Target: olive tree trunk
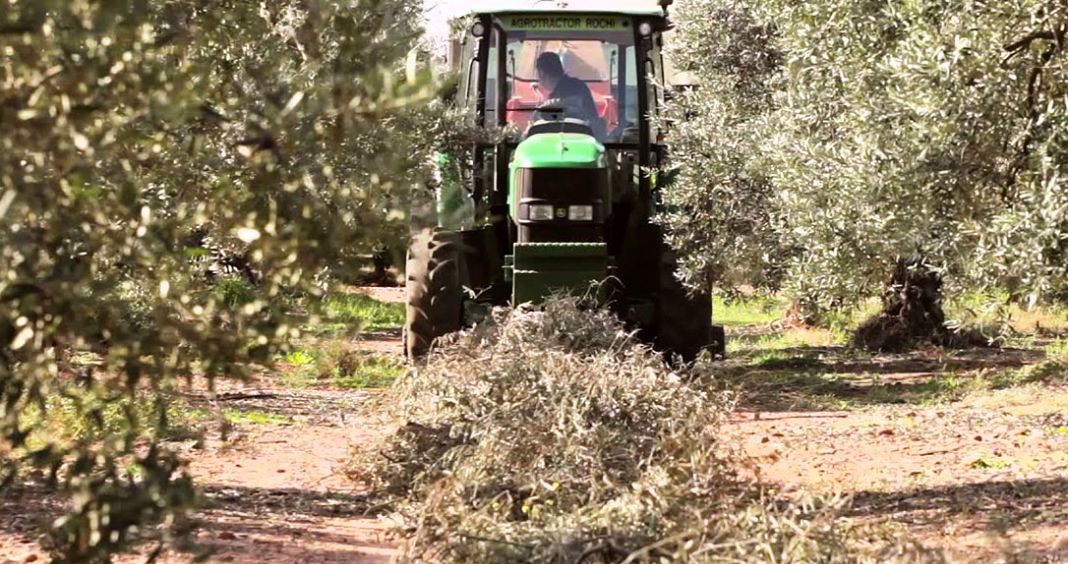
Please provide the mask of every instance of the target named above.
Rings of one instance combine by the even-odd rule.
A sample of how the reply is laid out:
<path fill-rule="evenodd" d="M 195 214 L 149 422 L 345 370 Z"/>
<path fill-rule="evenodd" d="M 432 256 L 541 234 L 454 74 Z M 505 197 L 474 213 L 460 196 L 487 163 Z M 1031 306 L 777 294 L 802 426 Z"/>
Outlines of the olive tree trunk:
<path fill-rule="evenodd" d="M 946 319 L 942 303 L 942 278 L 921 258 L 899 258 L 882 298 L 883 308 L 881 312 L 861 325 L 854 334 L 853 345 L 871 351 L 886 352 L 896 352 L 908 350 L 924 343 L 948 344 L 953 335 L 945 326 Z"/>

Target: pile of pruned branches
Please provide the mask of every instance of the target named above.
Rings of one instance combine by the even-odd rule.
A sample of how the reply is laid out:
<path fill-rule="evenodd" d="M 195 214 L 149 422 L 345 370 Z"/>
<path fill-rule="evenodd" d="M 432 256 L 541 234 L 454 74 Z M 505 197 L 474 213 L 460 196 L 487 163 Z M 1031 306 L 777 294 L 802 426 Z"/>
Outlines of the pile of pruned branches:
<path fill-rule="evenodd" d="M 853 531 L 837 516 L 841 502 L 786 503 L 736 479 L 726 451 L 717 441 L 719 426 L 732 407 L 730 396 L 712 390 L 696 370 L 671 370 L 656 353 L 641 345 L 607 312 L 579 308 L 570 300 L 551 302 L 541 311 L 497 310 L 488 322 L 441 345 L 426 364 L 401 379 L 384 402 L 401 423 L 378 449 L 360 453 L 353 470 L 404 517 L 410 538 L 403 554 L 405 561 L 462 562 L 568 562 L 855 561 L 868 555 L 852 543 Z"/>

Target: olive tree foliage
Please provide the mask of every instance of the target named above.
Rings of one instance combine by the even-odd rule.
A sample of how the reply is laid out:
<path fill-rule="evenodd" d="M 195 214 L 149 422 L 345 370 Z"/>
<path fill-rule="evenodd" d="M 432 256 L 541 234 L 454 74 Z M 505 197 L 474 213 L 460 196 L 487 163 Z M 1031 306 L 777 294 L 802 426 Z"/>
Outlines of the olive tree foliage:
<path fill-rule="evenodd" d="M 881 1 L 691 0 L 681 5 L 679 53 L 693 52 L 684 62 L 703 79 L 702 89 L 681 101 L 673 111 L 701 115 L 677 127 L 683 179 L 667 197 L 683 204 L 699 202 L 711 211 L 688 223 L 682 214 L 664 218 L 676 239 L 701 241 L 685 254 L 691 275 L 710 265 L 737 269 L 740 247 L 765 259 L 764 267 L 782 265 L 786 280 L 802 301 L 815 311 L 850 304 L 857 298 L 878 293 L 900 258 L 917 257 L 945 277 L 950 289 L 1001 287 L 1033 302 L 1063 289 L 1068 277 L 1068 72 L 1064 53 L 1068 6 L 1055 0 L 945 0 Z M 722 127 L 712 132 L 700 131 L 709 123 Z"/>
<path fill-rule="evenodd" d="M 237 377 L 264 363 L 299 329 L 279 298 L 285 294 L 318 292 L 317 275 L 367 239 L 407 190 L 413 128 L 394 128 L 431 94 L 431 79 L 408 55 L 418 35 L 419 5 L 413 0 L 154 1 L 0 0 L 0 445 L 0 480 L 7 487 L 25 471 L 40 470 L 71 502 L 70 513 L 56 525 L 56 553 L 74 561 L 100 558 L 123 544 L 141 525 L 176 516 L 191 500 L 191 483 L 178 460 L 159 444 L 167 435 L 169 413 L 164 393 L 182 379 Z M 256 294 L 236 298 L 205 282 L 192 264 L 199 250 L 189 235 L 203 229 L 241 245 L 261 274 Z M 78 433 L 56 433 L 54 423 L 61 411 L 87 423 Z"/>
<path fill-rule="evenodd" d="M 669 139 L 672 149 L 672 165 L 681 172 L 664 196 L 665 210 L 661 217 L 670 244 L 678 251 L 681 269 L 693 283 L 703 276 L 711 276 L 722 286 L 745 284 L 776 287 L 785 257 L 780 218 L 774 204 L 772 187 L 766 173 L 754 165 L 753 156 L 760 153 L 762 120 L 772 108 L 775 76 L 781 66 L 781 55 L 772 43 L 773 29 L 757 20 L 744 1 L 708 1 L 678 2 L 672 18 L 680 25 L 668 45 L 668 55 L 677 67 L 698 77 L 700 90 L 680 94 L 668 109 L 669 118 L 674 122 Z"/>

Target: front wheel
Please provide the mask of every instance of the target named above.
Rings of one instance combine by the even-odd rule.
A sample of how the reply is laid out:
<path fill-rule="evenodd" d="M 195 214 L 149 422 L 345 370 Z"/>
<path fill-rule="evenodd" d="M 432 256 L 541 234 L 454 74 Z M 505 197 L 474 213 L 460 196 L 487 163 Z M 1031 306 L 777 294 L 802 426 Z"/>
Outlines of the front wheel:
<path fill-rule="evenodd" d="M 662 248 L 660 255 L 660 283 L 656 303 L 656 335 L 655 342 L 658 348 L 668 354 L 675 355 L 687 363 L 695 361 L 702 351 L 708 349 L 716 356 L 722 357 L 725 351 L 725 339 L 723 328 L 712 325 L 712 307 L 710 290 L 703 288 L 690 292 L 676 276 L 678 266 L 674 252 L 667 248 Z"/>
<path fill-rule="evenodd" d="M 413 236 L 408 252 L 406 265 L 407 293 L 406 324 L 403 332 L 406 356 L 413 360 L 424 358 L 430 351 L 434 341 L 440 337 L 460 330 L 462 319 L 461 247 L 459 234 L 439 229 L 424 229 Z"/>

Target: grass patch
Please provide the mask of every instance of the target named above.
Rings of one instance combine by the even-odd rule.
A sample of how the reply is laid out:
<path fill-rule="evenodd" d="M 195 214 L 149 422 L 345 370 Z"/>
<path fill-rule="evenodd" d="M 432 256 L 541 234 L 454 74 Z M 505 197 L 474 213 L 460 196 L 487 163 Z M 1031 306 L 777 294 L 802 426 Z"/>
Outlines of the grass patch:
<path fill-rule="evenodd" d="M 752 357 L 746 364 L 733 367 L 722 381 L 730 388 L 740 392 L 746 405 L 770 409 L 805 410 L 849 409 L 869 405 L 906 405 L 929 406 L 942 405 L 980 398 L 989 393 L 1003 390 L 1036 388 L 1068 385 L 1068 364 L 1063 361 L 1048 361 L 1020 368 L 979 370 L 960 372 L 943 369 L 926 376 L 904 379 L 887 379 L 883 374 L 860 371 L 854 373 L 849 365 L 836 372 L 834 360 L 813 354 L 806 356 L 802 350 L 763 352 Z"/>
<path fill-rule="evenodd" d="M 217 300 L 224 304 L 229 308 L 234 309 L 254 301 L 259 297 L 259 291 L 253 284 L 244 278 L 239 276 L 224 276 L 215 281 L 212 290 Z"/>
<path fill-rule="evenodd" d="M 980 390 L 986 389 L 985 383 L 978 378 L 967 378 L 951 373 L 936 376 L 916 383 L 904 385 L 876 386 L 869 395 L 870 403 L 900 403 L 927 406 L 940 405 L 959 401 L 968 395 Z"/>
<path fill-rule="evenodd" d="M 1045 351 L 1048 357 L 1053 360 L 1064 360 L 1068 361 L 1068 339 L 1059 339 L 1054 341 L 1045 347 Z"/>
<path fill-rule="evenodd" d="M 728 335 L 728 355 L 734 357 L 757 359 L 762 357 L 771 358 L 789 358 L 799 354 L 798 349 L 836 346 L 844 344 L 843 337 L 828 330 L 817 328 L 799 327 L 771 333 L 751 334 L 734 334 Z"/>
<path fill-rule="evenodd" d="M 256 410 L 251 410 L 247 411 L 243 410 L 229 408 L 223 410 L 222 414 L 225 420 L 231 424 L 236 425 L 285 425 L 293 422 L 290 418 L 286 416 L 268 412 Z"/>
<path fill-rule="evenodd" d="M 824 314 L 822 322 L 828 332 L 834 335 L 837 343 L 844 344 L 850 342 L 858 328 L 871 319 L 879 315 L 883 309 L 882 301 L 877 298 L 870 298 L 863 301 L 851 309 L 836 311 L 831 311 Z"/>
<path fill-rule="evenodd" d="M 731 386 L 738 394 L 742 405 L 772 410 L 805 411 L 840 410 L 850 408 L 855 398 L 852 389 L 851 383 L 838 375 L 822 373 L 817 371 L 784 371 L 753 369 L 739 378 L 732 379 Z"/>
<path fill-rule="evenodd" d="M 878 375 L 847 375 L 823 372 L 816 370 L 774 370 L 763 368 L 755 368 L 733 381 L 733 386 L 741 396 L 743 405 L 775 410 L 804 411 L 845 410 L 871 405 L 909 405 L 930 406 L 959 401 L 977 389 L 972 380 L 952 376 L 936 377 L 916 383 L 881 383 Z"/>
<path fill-rule="evenodd" d="M 789 301 L 781 296 L 755 296 L 741 297 L 729 300 L 719 293 L 713 296 L 713 317 L 716 323 L 729 327 L 735 327 L 768 324 L 782 319 L 789 306 Z"/>
<path fill-rule="evenodd" d="M 805 327 L 795 327 L 776 331 L 740 329 L 728 339 L 728 376 L 721 379 L 726 387 L 740 391 L 752 407 L 799 410 L 848 409 L 872 404 L 943 405 L 1001 389 L 1030 386 L 1059 386 L 1068 383 L 1068 339 L 1061 338 L 1052 340 L 1029 336 L 1017 340 L 1020 348 L 1034 350 L 1041 347 L 1046 355 L 1047 361 L 1022 367 L 997 368 L 1000 356 L 998 350 L 990 349 L 991 367 L 983 369 L 982 352 L 962 353 L 942 350 L 940 362 L 925 353 L 902 355 L 872 355 L 843 346 L 845 339 L 845 332 Z M 844 315 L 843 319 L 860 319 L 862 314 Z M 904 378 L 888 379 L 883 374 L 898 374 Z"/>
<path fill-rule="evenodd" d="M 321 305 L 323 320 L 327 325 L 336 326 L 358 327 L 361 331 L 378 331 L 399 329 L 405 322 L 405 310 L 403 304 L 384 303 L 360 293 L 332 293 L 324 298 Z"/>
<path fill-rule="evenodd" d="M 1060 305 L 1041 305 L 1033 307 L 1025 307 L 1017 303 L 1011 303 L 1007 292 L 974 292 L 960 296 L 952 296 L 947 299 L 946 310 L 949 317 L 966 326 L 984 327 L 993 332 L 1002 327 L 1002 332 L 1015 333 L 1021 335 L 1068 335 L 1068 306 Z"/>
<path fill-rule="evenodd" d="M 824 366 L 824 362 L 813 353 L 801 352 L 786 350 L 767 350 L 753 356 L 751 365 L 762 370 L 785 371 L 798 371 L 817 370 Z"/>
<path fill-rule="evenodd" d="M 349 389 L 367 389 L 387 387 L 404 373 L 405 367 L 401 360 L 392 356 L 369 353 L 353 349 L 350 343 L 343 339 L 333 339 L 319 343 L 315 349 L 300 349 L 287 355 L 284 360 L 291 368 L 282 372 L 281 379 L 284 384 L 293 387 L 305 387 L 315 385 L 326 385 Z"/>
<path fill-rule="evenodd" d="M 1058 358 L 1052 360 L 1013 370 L 1000 371 L 989 375 L 982 375 L 976 379 L 982 381 L 987 389 L 1004 389 L 1031 384 L 1063 384 L 1068 383 L 1068 361 Z"/>
<path fill-rule="evenodd" d="M 1004 469 L 1012 467 L 1012 463 L 1010 460 L 1003 457 L 991 456 L 983 455 L 971 462 L 969 466 L 974 469 L 994 469 L 992 470 Z"/>
<path fill-rule="evenodd" d="M 121 436 L 128 436 L 138 440 L 153 438 L 164 441 L 176 441 L 197 438 L 201 432 L 197 418 L 183 401 L 167 396 L 130 398 L 125 396 L 109 399 L 89 391 L 74 392 L 68 389 L 69 397 L 56 396 L 46 401 L 43 412 L 39 406 L 30 406 L 25 410 L 26 426 L 35 430 L 27 439 L 27 447 L 31 450 L 38 450 L 48 445 L 69 446 L 80 441 L 100 441 Z M 168 423 L 164 428 L 159 425 L 161 419 Z"/>
<path fill-rule="evenodd" d="M 226 423 L 233 426 L 285 425 L 291 424 L 293 420 L 287 416 L 260 410 L 246 410 L 235 408 L 227 408 L 217 411 L 201 408 L 187 410 L 184 415 L 187 420 L 203 424 L 220 419 Z"/>
<path fill-rule="evenodd" d="M 283 358 L 285 363 L 298 367 L 302 367 L 311 365 L 315 363 L 315 357 L 311 352 L 301 349 L 288 354 Z"/>
<path fill-rule="evenodd" d="M 390 356 L 365 354 L 359 358 L 351 371 L 347 372 L 338 371 L 331 379 L 332 384 L 339 387 L 349 389 L 374 389 L 387 387 L 403 374 L 405 367 L 399 359 Z"/>

